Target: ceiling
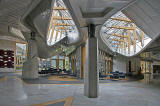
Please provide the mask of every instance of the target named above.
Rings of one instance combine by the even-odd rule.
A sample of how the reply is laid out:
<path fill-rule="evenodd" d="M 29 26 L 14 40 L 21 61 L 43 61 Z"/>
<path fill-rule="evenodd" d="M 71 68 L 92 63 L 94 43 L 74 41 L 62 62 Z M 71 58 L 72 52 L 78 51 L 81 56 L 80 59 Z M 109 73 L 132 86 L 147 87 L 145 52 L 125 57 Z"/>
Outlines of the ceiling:
<path fill-rule="evenodd" d="M 123 12 L 126 15 L 140 28 L 150 37 L 152 38 L 152 42 L 150 42 L 144 49 L 144 53 L 145 51 L 149 52 L 150 51 L 154 53 L 152 54 L 156 54 L 155 55 L 159 53 L 160 49 L 159 45 L 160 39 L 160 29 L 159 31 L 160 25 L 160 20 L 159 22 L 160 16 L 160 0 L 138 0 L 138 1 L 124 9 Z"/>
<path fill-rule="evenodd" d="M 108 51 L 108 49 L 102 38 L 99 36 L 99 32 L 103 23 L 107 20 L 113 15 L 117 12 L 123 9 L 123 13 L 125 13 L 130 19 L 134 21 L 139 28 L 140 28 L 148 35 L 152 38 L 155 39 L 159 36 L 160 32 L 159 30 L 160 26 L 160 9 L 159 11 L 160 5 L 159 6 L 160 1 L 158 0 L 64 0 L 64 2 L 81 34 L 80 33 L 81 38 L 87 38 L 88 31 L 86 26 L 89 24 L 94 24 L 99 25 L 96 29 L 96 33 L 99 40 L 98 45 L 99 43 L 99 48 L 105 51 Z M 27 23 L 31 25 L 30 29 L 34 27 L 39 32 L 37 33 L 44 36 L 39 37 L 39 39 L 43 37 L 45 38 L 47 29 L 48 21 L 49 18 L 43 19 L 39 17 L 42 12 L 40 9 L 48 8 L 50 7 L 44 7 L 49 5 L 50 4 L 45 5 L 42 4 L 43 8 L 40 8 L 41 5 L 36 4 L 35 7 L 36 5 L 40 6 L 36 9 L 30 7 L 34 0 L 1 0 L 0 3 L 0 35 L 3 36 L 14 36 L 9 33 L 9 28 L 12 27 L 25 31 L 28 29 L 21 23 L 22 21 L 22 17 L 28 12 L 29 17 Z M 40 3 L 42 3 L 46 1 L 52 1 L 50 0 L 36 0 L 39 1 L 44 1 Z M 28 22 L 32 21 L 33 23 L 32 25 Z M 33 19 L 29 18 L 33 16 Z M 39 21 L 36 21 L 36 17 Z M 42 42 L 46 42 L 43 39 Z M 52 49 L 54 48 L 50 48 L 48 49 Z M 27 11 L 30 10 L 29 12 Z M 41 44 L 40 42 L 39 45 Z"/>
<path fill-rule="evenodd" d="M 4 36 L 4 35 L 6 36 L 7 35 L 9 36 L 10 34 L 8 32 L 9 27 L 12 27 L 17 28 L 23 30 L 25 30 L 25 28 L 20 22 L 21 17 L 25 12 L 26 11 L 28 6 L 31 2 L 33 0 L 1 0 L 0 3 L 0 35 Z"/>

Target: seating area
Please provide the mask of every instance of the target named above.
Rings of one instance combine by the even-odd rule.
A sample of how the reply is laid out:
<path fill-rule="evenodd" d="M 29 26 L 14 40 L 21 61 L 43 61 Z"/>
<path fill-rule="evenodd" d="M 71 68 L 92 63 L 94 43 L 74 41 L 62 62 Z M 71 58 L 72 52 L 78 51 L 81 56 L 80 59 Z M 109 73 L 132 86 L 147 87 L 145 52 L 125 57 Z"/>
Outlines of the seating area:
<path fill-rule="evenodd" d="M 122 78 L 125 79 L 126 77 L 126 73 L 121 72 L 117 71 L 113 72 L 109 72 L 111 73 L 107 75 L 104 75 L 100 73 L 99 74 L 99 78 L 104 80 L 105 79 L 118 79 Z"/>
<path fill-rule="evenodd" d="M 59 75 L 70 75 L 70 71 L 65 69 L 60 69 L 48 68 L 50 69 L 45 69 L 38 72 L 40 75 L 44 75 L 49 74 L 56 75 L 54 74 Z"/>
<path fill-rule="evenodd" d="M 99 78 L 106 78 L 107 76 L 108 75 L 104 75 L 100 73 L 99 74 Z"/>
<path fill-rule="evenodd" d="M 111 79 L 117 79 L 122 78 L 126 78 L 126 74 L 122 72 L 116 71 L 115 72 L 111 72 L 109 75 Z"/>
<path fill-rule="evenodd" d="M 73 75 L 70 70 L 62 69 L 58 69 L 50 68 L 48 69 L 44 69 L 38 72 L 40 75 L 56 75 L 64 77 L 67 76 L 71 76 L 76 77 L 75 73 L 74 75 Z M 102 79 L 125 79 L 126 77 L 126 73 L 121 72 L 117 71 L 113 72 L 109 72 L 111 73 L 107 75 L 104 75 L 100 73 L 99 74 L 99 78 Z"/>

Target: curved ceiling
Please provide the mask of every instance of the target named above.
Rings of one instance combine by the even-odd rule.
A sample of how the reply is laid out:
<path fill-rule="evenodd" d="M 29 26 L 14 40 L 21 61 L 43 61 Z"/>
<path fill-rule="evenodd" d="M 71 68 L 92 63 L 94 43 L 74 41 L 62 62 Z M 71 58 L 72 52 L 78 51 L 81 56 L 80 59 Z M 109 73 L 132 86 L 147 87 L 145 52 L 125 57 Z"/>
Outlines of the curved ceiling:
<path fill-rule="evenodd" d="M 69 43 L 76 41 L 79 39 L 79 33 L 77 28 L 68 10 L 63 2 L 63 0 L 55 0 L 54 3 L 52 11 L 52 15 L 51 16 L 48 30 L 47 39 L 47 44 L 51 46 L 52 45 L 59 41 L 65 37 L 67 37 L 69 41 Z"/>
<path fill-rule="evenodd" d="M 142 29 L 145 33 L 153 39 L 154 39 L 158 36 L 160 35 L 160 29 L 159 31 L 160 25 L 160 20 L 159 22 L 160 16 L 160 0 L 137 0 L 135 3 L 129 6 L 123 10 L 123 13 L 129 17 L 129 18 L 135 22 L 138 27 Z"/>
<path fill-rule="evenodd" d="M 121 12 L 118 12 L 105 22 L 102 27 L 100 32 L 101 36 L 103 36 L 102 38 L 110 48 L 112 50 L 115 52 L 119 53 L 126 56 L 132 56 L 136 54 L 144 48 L 152 39 L 147 35 L 138 27 L 136 26 L 134 22 L 133 22 L 125 15 Z"/>
<path fill-rule="evenodd" d="M 58 8 L 54 8 L 54 4 L 56 0 L 39 0 L 33 1 L 32 5 L 30 6 L 31 10 L 30 8 L 23 17 L 22 19 L 22 23 L 34 32 L 35 41 L 37 48 L 37 53 L 40 58 L 48 58 L 55 55 L 60 54 L 64 52 L 65 52 L 66 48 L 71 46 L 68 44 L 71 43 L 69 37 L 63 37 L 59 40 L 53 43 L 55 44 L 48 45 L 47 38 L 50 38 L 47 36 L 50 30 L 48 31 L 50 25 L 55 24 L 53 23 L 50 24 L 51 21 L 50 20 L 52 16 L 52 10 L 55 9 L 59 9 L 59 6 Z M 30 33 L 24 32 L 23 33 L 23 34 L 26 39 L 26 40 L 30 39 Z M 66 26 L 70 23 L 64 24 L 66 23 L 60 23 L 60 22 L 56 25 L 63 26 L 63 25 Z M 76 42 L 74 41 L 72 40 L 72 42 Z M 60 9 L 65 9 L 63 8 L 62 8 Z M 61 20 L 60 18 L 59 21 Z M 56 29 L 57 31 L 57 28 Z"/>
<path fill-rule="evenodd" d="M 60 39 L 60 41 L 63 41 L 63 38 L 67 38 L 65 36 L 68 35 L 67 39 L 68 38 L 72 38 L 72 36 L 69 37 L 69 32 L 75 31 L 80 38 L 77 40 L 69 39 L 69 43 L 73 44 L 76 42 L 82 42 L 82 40 L 83 36 L 87 37 L 87 28 L 86 26 L 91 23 L 96 25 L 100 25 L 102 24 L 118 11 L 123 10 L 123 11 L 129 18 L 135 22 L 137 26 L 143 30 L 148 35 L 152 38 L 155 38 L 155 36 L 159 35 L 159 20 L 158 22 L 159 16 L 159 0 L 62 0 L 50 0 L 20 0 L 22 1 L 16 0 L 1 0 L 0 8 L 0 30 L 1 34 L 8 34 L 8 30 L 10 26 L 16 29 L 20 29 L 21 31 L 26 32 L 25 26 L 21 25 L 21 21 L 23 24 L 23 21 L 28 24 L 28 26 L 32 26 L 28 29 L 33 29 L 36 33 L 38 45 L 41 52 L 43 51 L 43 52 L 47 51 L 49 53 L 45 55 L 43 57 L 47 55 L 52 55 L 55 50 L 55 47 L 53 47 L 54 42 L 56 45 L 55 39 L 59 42 L 58 39 L 58 35 Z M 55 6 L 61 6 L 65 7 L 57 12 L 58 16 L 62 16 L 59 14 L 61 14 L 65 17 L 72 17 L 74 21 L 70 23 L 65 20 L 60 20 L 56 22 L 59 22 L 62 26 L 62 22 L 65 27 L 69 27 L 73 27 L 68 29 L 67 33 L 62 31 L 62 37 L 63 35 L 62 39 L 59 35 L 61 34 L 61 32 L 56 30 L 59 28 L 55 28 L 54 37 L 56 37 L 56 31 L 58 32 L 57 37 L 52 39 L 52 43 L 48 43 L 47 45 L 47 40 L 49 41 L 50 38 L 49 31 L 51 34 L 52 30 L 48 31 L 48 26 L 50 19 L 52 13 L 50 12 L 53 8 L 53 2 L 57 2 L 58 1 L 59 3 L 60 4 Z M 99 47 L 103 47 L 105 46 L 104 42 L 100 40 L 99 44 L 100 43 Z M 65 39 L 64 42 L 60 43 L 59 43 L 59 47 L 65 42 L 67 41 Z M 42 44 L 44 44 L 44 48 L 41 47 Z M 49 47 L 48 48 L 48 44 L 53 46 Z M 68 10 L 64 11 L 66 7 Z M 28 11 L 28 13 L 25 17 L 24 13 L 25 15 Z M 76 24 L 77 27 L 73 28 Z M 25 18 L 22 18 L 24 14 Z M 70 26 L 68 25 L 72 23 L 72 25 Z M 99 33 L 96 35 L 99 37 Z M 32 9 L 30 6 L 33 5 Z M 25 23 L 24 25 L 27 27 Z M 53 27 L 52 25 L 51 30 Z M 76 38 L 78 37 L 73 36 Z M 135 52 L 138 52 L 138 48 L 137 51 Z M 47 17 L 42 17 L 45 16 Z M 148 30 L 151 29 L 153 30 Z M 138 38 L 137 41 L 138 43 Z M 74 43 L 72 42 L 75 41 Z M 140 45 L 141 47 L 141 42 Z"/>

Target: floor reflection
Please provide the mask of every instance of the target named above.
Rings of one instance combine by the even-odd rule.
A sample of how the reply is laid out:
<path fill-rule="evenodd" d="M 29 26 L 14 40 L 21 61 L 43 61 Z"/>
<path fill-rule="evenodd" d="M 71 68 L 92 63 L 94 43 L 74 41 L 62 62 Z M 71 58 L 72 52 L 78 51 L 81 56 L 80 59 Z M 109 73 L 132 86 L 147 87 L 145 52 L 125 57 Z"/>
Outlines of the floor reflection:
<path fill-rule="evenodd" d="M 151 74 L 144 74 L 144 83 L 146 84 L 150 84 L 153 78 L 153 75 Z"/>

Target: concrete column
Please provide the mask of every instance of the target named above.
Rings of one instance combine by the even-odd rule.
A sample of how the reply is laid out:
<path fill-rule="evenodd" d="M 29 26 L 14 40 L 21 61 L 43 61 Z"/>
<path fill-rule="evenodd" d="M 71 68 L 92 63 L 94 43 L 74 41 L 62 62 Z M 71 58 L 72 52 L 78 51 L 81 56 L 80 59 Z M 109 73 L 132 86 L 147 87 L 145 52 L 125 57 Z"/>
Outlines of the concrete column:
<path fill-rule="evenodd" d="M 151 61 L 149 61 L 149 72 L 151 75 Z M 149 59 L 151 59 L 151 53 L 149 53 Z"/>
<path fill-rule="evenodd" d="M 145 59 L 144 63 L 145 61 L 144 65 L 145 64 L 144 68 L 145 70 L 144 75 L 144 79 L 145 83 L 147 83 L 147 79 L 146 74 L 147 69 L 146 56 L 146 52 L 145 55 Z"/>
<path fill-rule="evenodd" d="M 151 75 L 151 62 L 149 62 L 149 72 Z"/>
<path fill-rule="evenodd" d="M 111 72 L 110 71 L 109 62 L 109 58 L 107 58 L 107 73 Z"/>
<path fill-rule="evenodd" d="M 85 72 L 84 87 L 84 95 L 90 98 L 96 98 L 98 95 L 99 79 L 99 75 L 97 67 L 99 65 L 97 64 L 98 58 L 98 42 L 96 37 L 95 36 L 95 26 L 92 24 L 90 24 L 88 28 L 88 33 L 89 37 L 88 37 L 86 45 L 87 45 L 86 52 L 86 57 Z"/>
<path fill-rule="evenodd" d="M 59 69 L 59 56 L 57 54 L 56 59 L 56 69 Z"/>
<path fill-rule="evenodd" d="M 149 67 L 148 65 L 149 69 L 149 81 L 153 80 L 152 79 L 151 66 L 151 61 L 149 61 Z M 151 59 L 151 51 L 149 54 L 149 59 Z"/>
<path fill-rule="evenodd" d="M 146 75 L 147 68 L 146 57 L 146 52 L 145 54 L 145 73 Z"/>
<path fill-rule="evenodd" d="M 118 56 L 114 57 L 113 62 L 113 72 L 117 71 L 126 73 L 126 58 L 123 56 L 116 55 Z"/>
<path fill-rule="evenodd" d="M 75 60 L 74 56 L 71 56 L 71 64 L 72 74 L 75 74 Z"/>
<path fill-rule="evenodd" d="M 63 65 L 63 69 L 65 69 L 65 64 L 66 66 L 65 61 L 65 57 L 64 55 Z"/>
<path fill-rule="evenodd" d="M 31 38 L 32 39 L 27 39 L 28 45 L 27 60 L 28 61 L 24 62 L 22 72 L 22 78 L 25 79 L 34 79 L 38 78 L 38 63 L 37 52 L 37 48 L 35 40 Z"/>
<path fill-rule="evenodd" d="M 72 60 L 70 55 L 69 57 L 69 69 L 71 72 L 72 74 Z"/>

